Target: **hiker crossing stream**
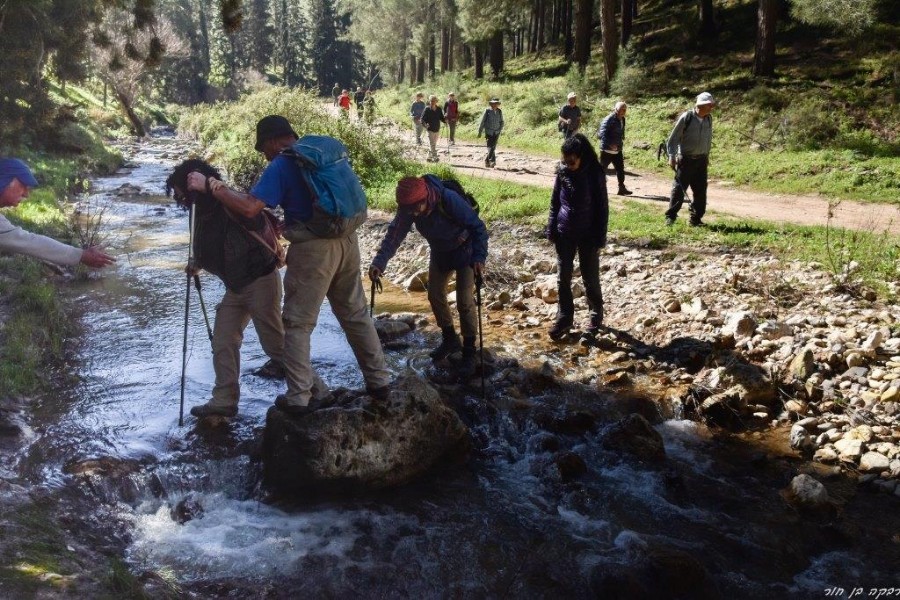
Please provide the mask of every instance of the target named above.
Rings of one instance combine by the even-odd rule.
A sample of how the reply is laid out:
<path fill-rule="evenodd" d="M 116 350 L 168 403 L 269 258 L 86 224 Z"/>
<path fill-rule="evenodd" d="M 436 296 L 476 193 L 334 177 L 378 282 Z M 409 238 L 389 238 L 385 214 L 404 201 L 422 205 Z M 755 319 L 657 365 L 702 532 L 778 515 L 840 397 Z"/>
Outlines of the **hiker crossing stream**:
<path fill-rule="evenodd" d="M 549 386 L 524 402 L 498 397 L 483 403 L 479 390 L 463 390 L 451 401 L 470 429 L 474 448 L 468 460 L 403 487 L 354 498 L 272 502 L 260 485 L 258 445 L 267 412 L 285 384 L 248 374 L 266 359 L 251 326 L 244 335 L 239 416 L 205 425 L 190 416 L 178 427 L 188 215 L 162 194 L 163 180 L 186 151 L 183 142 L 163 135 L 133 148 L 129 169 L 97 181 L 82 210 L 101 210 L 110 245 L 119 253 L 119 264 L 101 277 L 77 286 L 73 301 L 83 314 L 84 331 L 72 377 L 60 384 L 57 402 L 44 402 L 35 413 L 36 440 L 22 453 L 23 478 L 61 491 L 74 535 L 107 554 L 121 556 L 153 597 L 173 588 L 196 597 L 286 598 L 291 597 L 603 597 L 612 592 L 629 598 L 820 597 L 829 586 L 865 586 L 895 574 L 878 550 L 861 550 L 853 533 L 837 531 L 825 521 L 804 521 L 782 503 L 776 491 L 789 481 L 784 466 L 742 443 L 717 441 L 701 424 L 662 416 L 655 407 L 639 402 L 648 431 L 629 434 L 621 411 L 595 408 L 596 398 Z M 363 385 L 352 352 L 326 303 L 312 339 L 313 362 L 328 385 L 358 388 Z M 186 407 L 206 401 L 214 379 L 209 343 L 198 302 L 191 302 Z M 398 372 L 410 365 L 428 375 L 426 338 L 413 332 L 407 349 L 388 351 L 390 366 Z M 215 277 L 203 276 L 203 294 L 211 317 L 224 289 Z M 651 448 L 628 453 L 609 441 L 621 427 L 626 444 L 643 439 Z"/>

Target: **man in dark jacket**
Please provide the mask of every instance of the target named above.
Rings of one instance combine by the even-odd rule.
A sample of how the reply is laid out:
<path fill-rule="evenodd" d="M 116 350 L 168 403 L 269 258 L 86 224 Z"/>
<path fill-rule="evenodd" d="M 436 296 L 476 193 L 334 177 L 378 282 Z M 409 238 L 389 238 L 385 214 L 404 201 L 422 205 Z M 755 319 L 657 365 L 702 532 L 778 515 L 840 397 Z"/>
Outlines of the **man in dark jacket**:
<path fill-rule="evenodd" d="M 444 114 L 449 131 L 449 145 L 455 145 L 455 133 L 460 114 L 459 109 L 459 104 L 454 92 L 450 92 L 443 108 Z"/>
<path fill-rule="evenodd" d="M 440 179 L 432 175 L 420 177 L 405 177 L 398 182 L 396 193 L 398 210 L 369 269 L 369 277 L 374 280 L 380 277 L 413 225 L 428 242 L 431 251 L 429 269 L 428 296 L 437 324 L 441 328 L 443 341 L 430 355 L 436 362 L 456 351 L 462 349 L 461 374 L 468 377 L 475 372 L 475 341 L 477 333 L 477 317 L 474 299 L 475 278 L 483 275 L 488 248 L 488 233 L 484 223 L 466 199 L 454 191 L 444 186 Z M 454 328 L 452 315 L 447 300 L 447 283 L 454 272 L 456 276 L 456 296 L 463 341 L 462 346 Z"/>
<path fill-rule="evenodd" d="M 203 161 L 192 158 L 178 165 L 166 181 L 166 192 L 174 195 L 177 203 L 187 209 L 193 204 L 196 222 L 193 243 L 194 264 L 188 265 L 189 273 L 194 274 L 203 269 L 218 277 L 225 284 L 226 292 L 217 308 L 212 340 L 214 369 L 216 377 L 211 401 L 191 408 L 191 414 L 197 417 L 221 416 L 232 417 L 238 413 L 240 352 L 245 327 L 252 320 L 263 349 L 269 357 L 269 361 L 254 373 L 260 376 L 283 379 L 284 330 L 281 317 L 282 284 L 276 255 L 263 245 L 263 241 L 277 243 L 274 231 L 267 225 L 265 215 L 259 214 L 251 218 L 229 212 L 208 193 L 197 191 L 186 193 L 189 173 L 197 172 L 220 183 L 221 176 L 217 170 Z M 316 376 L 318 392 L 328 392 L 323 382 Z"/>
<path fill-rule="evenodd" d="M 364 107 L 366 92 L 360 85 L 354 95 L 354 101 L 356 105 L 358 116 L 358 120 L 362 120 L 364 112 Z"/>
<path fill-rule="evenodd" d="M 626 188 L 624 184 L 625 172 L 624 167 L 623 144 L 624 139 L 627 107 L 626 103 L 620 101 L 615 104 L 614 111 L 604 119 L 599 127 L 597 135 L 601 147 L 600 162 L 604 170 L 612 163 L 616 173 L 618 184 L 618 195 L 632 195 L 631 191 Z"/>
<path fill-rule="evenodd" d="M 444 113 L 438 103 L 438 99 L 436 95 L 431 95 L 429 99 L 429 104 L 424 110 L 421 117 L 421 122 L 426 129 L 428 134 L 430 149 L 429 162 L 438 162 L 437 145 L 440 135 L 441 124 L 445 121 Z"/>

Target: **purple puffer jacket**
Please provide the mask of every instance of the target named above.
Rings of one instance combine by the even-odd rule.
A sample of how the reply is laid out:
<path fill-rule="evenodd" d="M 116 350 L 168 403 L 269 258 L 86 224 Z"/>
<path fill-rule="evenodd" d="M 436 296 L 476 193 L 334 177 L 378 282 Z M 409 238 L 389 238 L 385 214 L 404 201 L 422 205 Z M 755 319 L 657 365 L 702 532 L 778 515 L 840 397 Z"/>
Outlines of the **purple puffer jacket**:
<path fill-rule="evenodd" d="M 608 195 L 606 189 L 606 178 L 603 169 L 596 165 L 593 169 L 583 168 L 573 172 L 563 166 L 558 171 L 552 195 L 547 231 L 547 238 L 553 242 L 562 237 L 579 241 L 588 235 L 600 248 L 606 245 L 609 212 Z"/>

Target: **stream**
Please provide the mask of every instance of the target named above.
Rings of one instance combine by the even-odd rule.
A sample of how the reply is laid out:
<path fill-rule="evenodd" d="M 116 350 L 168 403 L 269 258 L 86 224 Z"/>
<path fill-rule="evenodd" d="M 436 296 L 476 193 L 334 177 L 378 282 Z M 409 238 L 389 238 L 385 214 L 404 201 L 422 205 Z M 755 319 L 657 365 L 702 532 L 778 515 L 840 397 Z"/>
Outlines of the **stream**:
<path fill-rule="evenodd" d="M 100 210 L 119 262 L 97 278 L 74 286 L 73 298 L 84 327 L 72 378 L 33 412 L 34 442 L 22 453 L 19 469 L 24 480 L 61 489 L 78 489 L 79 523 L 75 535 L 121 556 L 135 575 L 153 574 L 181 593 L 198 598 L 380 597 L 527 598 L 819 598 L 836 588 L 897 586 L 897 516 L 893 500 L 849 491 L 840 517 L 799 515 L 778 495 L 797 471 L 796 463 L 738 436 L 721 437 L 692 421 L 656 418 L 654 427 L 663 437 L 667 457 L 661 467 L 631 461 L 598 443 L 606 422 L 589 431 L 553 431 L 560 448 L 581 456 L 588 468 L 575 482 L 548 475 L 547 433 L 533 420 L 506 412 L 482 410 L 477 394 L 462 400 L 477 448 L 468 462 L 406 487 L 361 498 L 302 503 L 270 502 L 260 484 L 256 452 L 266 413 L 284 382 L 259 379 L 248 372 L 267 360 L 250 325 L 243 341 L 240 414 L 229 423 L 201 426 L 186 411 L 207 399 L 214 382 L 210 347 L 196 293 L 192 288 L 184 427 L 178 427 L 188 215 L 162 194 L 163 183 L 183 150 L 177 138 L 160 136 L 138 147 L 127 168 L 114 176 L 96 179 L 84 206 Z M 339 326 L 326 304 L 313 337 L 313 362 L 328 385 L 360 388 L 363 381 Z M 410 349 L 387 353 L 392 369 L 425 363 L 426 339 L 414 332 Z M 215 277 L 203 274 L 203 294 L 211 320 L 224 289 Z M 96 459 L 108 465 L 103 476 L 77 476 Z M 181 524 L 172 510 L 186 499 L 194 517 Z M 566 403 L 566 398 L 538 398 L 546 402 Z"/>

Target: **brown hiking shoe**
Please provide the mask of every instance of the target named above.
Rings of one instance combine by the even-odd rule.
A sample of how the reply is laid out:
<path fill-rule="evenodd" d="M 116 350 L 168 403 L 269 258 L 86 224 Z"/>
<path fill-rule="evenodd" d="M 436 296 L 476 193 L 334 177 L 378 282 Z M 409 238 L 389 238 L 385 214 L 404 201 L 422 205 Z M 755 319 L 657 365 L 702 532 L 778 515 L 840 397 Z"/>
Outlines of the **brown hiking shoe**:
<path fill-rule="evenodd" d="M 238 411 L 237 406 L 229 406 L 213 405 L 209 402 L 204 404 L 195 406 L 190 409 L 190 414 L 198 418 L 204 418 L 216 416 L 227 417 L 235 417 Z"/>

